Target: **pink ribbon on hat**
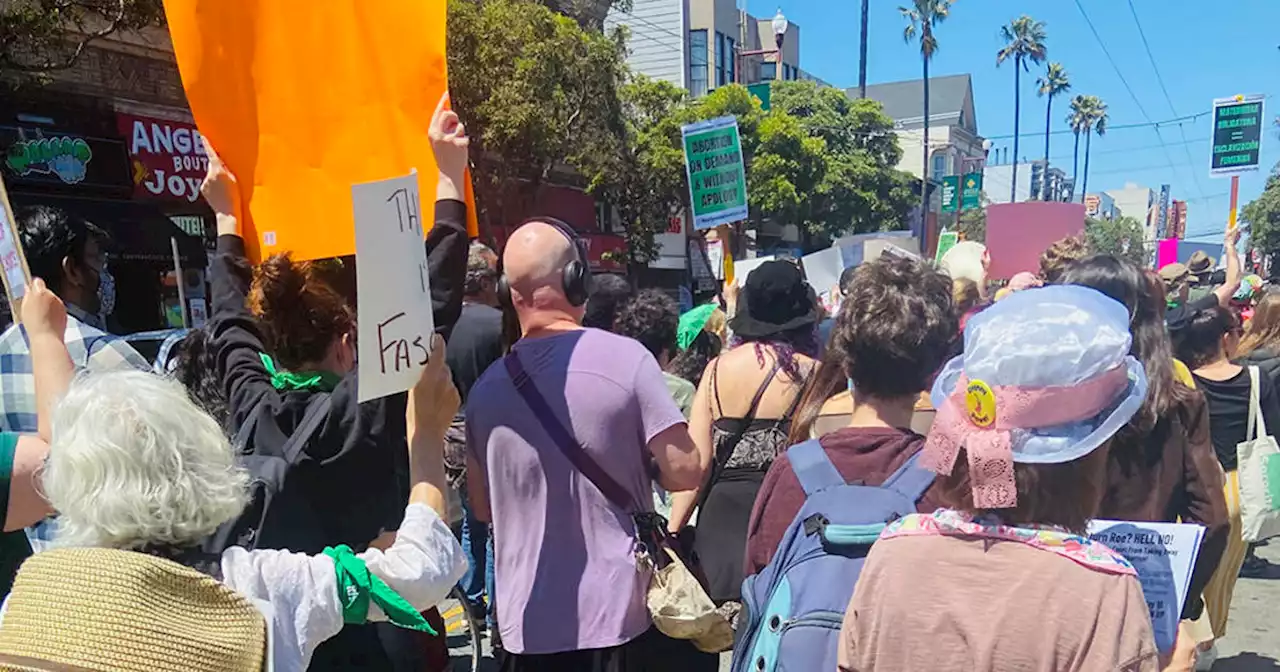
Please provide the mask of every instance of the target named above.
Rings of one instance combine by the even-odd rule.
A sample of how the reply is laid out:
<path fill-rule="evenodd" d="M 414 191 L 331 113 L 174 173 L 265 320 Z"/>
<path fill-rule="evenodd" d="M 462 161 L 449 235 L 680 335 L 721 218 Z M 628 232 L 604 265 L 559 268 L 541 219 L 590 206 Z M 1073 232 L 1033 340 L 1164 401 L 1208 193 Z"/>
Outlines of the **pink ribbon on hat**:
<path fill-rule="evenodd" d="M 980 509 L 1013 508 L 1017 502 L 1017 492 L 1014 478 L 1011 430 L 1052 427 L 1095 417 L 1109 406 L 1129 384 L 1126 366 L 1120 365 L 1077 385 L 1036 387 L 998 386 L 990 388 L 995 401 L 994 420 L 984 428 L 973 421 L 966 406 L 966 395 L 970 380 L 962 374 L 945 403 L 938 409 L 921 457 L 920 466 L 943 475 L 951 474 L 961 447 L 967 452 L 974 507 Z"/>

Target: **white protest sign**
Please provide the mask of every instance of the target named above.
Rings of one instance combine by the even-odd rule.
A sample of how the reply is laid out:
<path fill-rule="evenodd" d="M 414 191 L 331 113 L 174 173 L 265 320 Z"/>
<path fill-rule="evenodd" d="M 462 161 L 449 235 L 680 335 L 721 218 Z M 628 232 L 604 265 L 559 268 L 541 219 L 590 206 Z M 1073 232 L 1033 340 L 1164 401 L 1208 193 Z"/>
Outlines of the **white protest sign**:
<path fill-rule="evenodd" d="M 352 186 L 356 248 L 358 311 L 359 400 L 363 402 L 408 390 L 415 384 L 428 359 L 434 327 L 417 176 L 416 172 L 407 176 Z"/>
<path fill-rule="evenodd" d="M 1090 523 L 1088 530 L 1090 538 L 1105 545 L 1125 557 L 1135 568 L 1149 609 L 1158 649 L 1163 652 L 1171 651 L 1175 645 L 1180 617 L 1187 596 L 1192 572 L 1205 529 L 1200 525 L 1103 520 L 1095 520 Z"/>
<path fill-rule="evenodd" d="M 840 248 L 833 246 L 804 256 L 801 260 L 808 283 L 819 294 L 830 293 L 837 288 L 840 277 L 845 268 L 843 254 Z"/>
<path fill-rule="evenodd" d="M 4 267 L 0 277 L 9 300 L 14 324 L 21 322 L 20 303 L 30 279 L 30 274 L 17 230 L 17 226 L 3 181 L 0 176 L 0 266 Z"/>
<path fill-rule="evenodd" d="M 767 262 L 776 259 L 773 255 L 768 256 L 737 260 L 734 263 L 734 281 L 739 286 L 745 287 L 746 280 L 750 273 L 760 266 Z"/>

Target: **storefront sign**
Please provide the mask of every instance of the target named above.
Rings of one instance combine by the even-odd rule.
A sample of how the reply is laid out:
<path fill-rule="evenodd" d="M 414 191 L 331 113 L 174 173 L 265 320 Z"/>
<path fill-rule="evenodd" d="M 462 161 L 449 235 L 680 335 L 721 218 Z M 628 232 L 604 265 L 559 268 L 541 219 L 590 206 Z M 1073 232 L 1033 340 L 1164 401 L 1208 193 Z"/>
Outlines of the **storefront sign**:
<path fill-rule="evenodd" d="M 199 188 L 207 170 L 208 160 L 200 133 L 193 124 L 122 114 L 117 114 L 120 135 L 127 139 L 135 197 L 173 199 L 194 202 L 200 197 Z"/>
<path fill-rule="evenodd" d="M 687 176 L 695 230 L 702 230 L 721 225 L 745 220 L 748 215 L 747 188 L 737 120 L 732 115 L 683 126 L 682 131 Z"/>
<path fill-rule="evenodd" d="M 10 186 L 35 184 L 55 187 L 59 191 L 86 195 L 89 191 L 104 192 L 124 192 L 128 187 L 128 162 L 124 143 L 116 140 L 79 134 L 73 131 L 23 126 L 0 126 L 0 169 Z"/>
<path fill-rule="evenodd" d="M 21 178 L 32 176 L 54 176 L 65 184 L 73 185 L 84 181 L 94 153 L 83 138 L 65 135 L 57 135 L 46 137 L 38 131 L 30 138 L 20 131 L 20 139 L 10 145 L 6 151 L 5 166 L 12 175 Z"/>
<path fill-rule="evenodd" d="M 649 267 L 658 269 L 681 270 L 685 269 L 687 264 L 687 251 L 685 231 L 685 211 L 681 209 L 672 213 L 668 221 L 668 227 L 666 231 L 655 235 L 654 241 L 658 249 L 658 256 L 649 262 Z"/>

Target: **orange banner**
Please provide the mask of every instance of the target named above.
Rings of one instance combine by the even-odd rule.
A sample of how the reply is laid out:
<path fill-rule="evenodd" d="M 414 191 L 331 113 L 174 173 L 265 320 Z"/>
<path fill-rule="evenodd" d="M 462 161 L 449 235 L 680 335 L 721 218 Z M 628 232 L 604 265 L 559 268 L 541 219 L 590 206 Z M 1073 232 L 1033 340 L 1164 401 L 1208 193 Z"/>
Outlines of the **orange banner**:
<path fill-rule="evenodd" d="M 432 114 L 447 85 L 445 49 L 446 0 L 388 0 L 316 4 L 276 0 L 164 0 L 167 21 L 189 103 L 199 128 L 237 178 L 244 202 L 243 234 L 251 261 L 279 252 L 292 251 L 299 260 L 348 255 L 355 252 L 351 185 L 401 176 L 417 169 L 426 212 L 430 212 L 437 170 L 427 134 Z M 468 190 L 469 231 L 476 236 L 475 210 Z"/>

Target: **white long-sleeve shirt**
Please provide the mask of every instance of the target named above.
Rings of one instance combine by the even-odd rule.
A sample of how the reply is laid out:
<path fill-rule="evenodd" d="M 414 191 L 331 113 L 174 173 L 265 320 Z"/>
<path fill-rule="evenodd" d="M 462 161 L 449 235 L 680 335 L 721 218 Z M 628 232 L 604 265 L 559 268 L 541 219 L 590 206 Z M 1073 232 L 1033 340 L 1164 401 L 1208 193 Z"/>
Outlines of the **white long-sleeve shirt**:
<path fill-rule="evenodd" d="M 222 554 L 223 583 L 257 602 L 269 604 L 271 661 L 276 672 L 289 672 L 306 669 L 316 646 L 341 632 L 343 621 L 334 563 L 328 556 L 304 554 L 278 550 L 248 550 L 233 546 Z M 450 529 L 431 508 L 422 504 L 409 504 L 393 545 L 385 551 L 370 549 L 357 555 L 366 563 L 371 574 L 380 578 L 418 610 L 429 609 L 445 599 L 467 568 L 467 559 Z M 368 617 L 370 621 L 386 621 L 386 615 L 371 601 Z"/>

